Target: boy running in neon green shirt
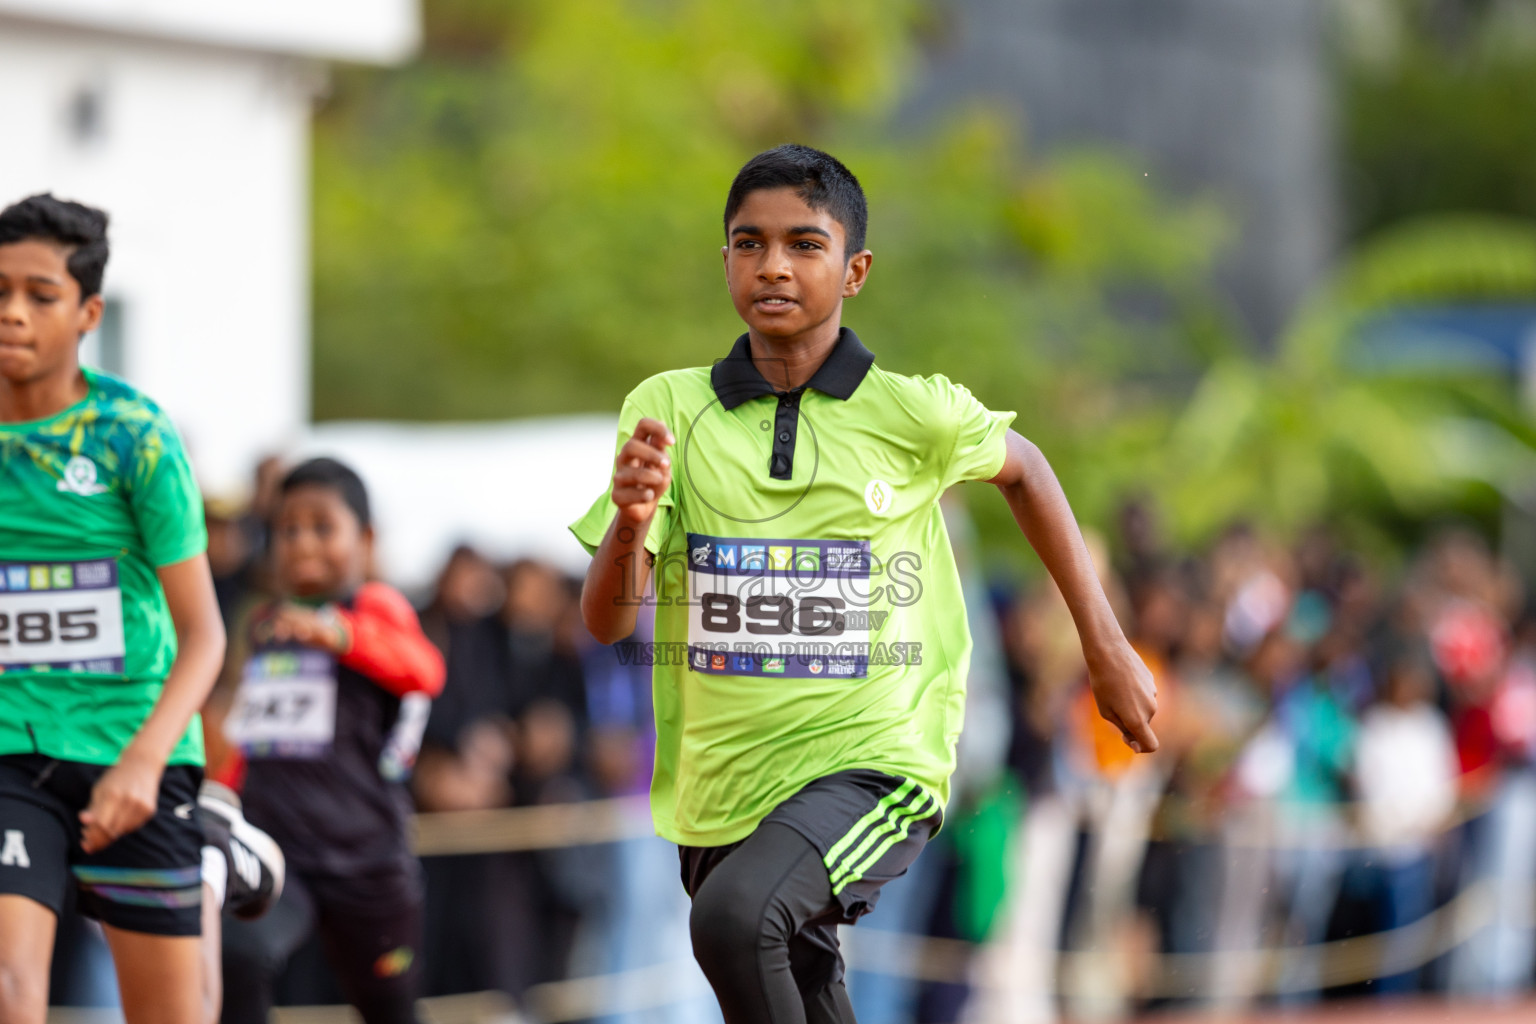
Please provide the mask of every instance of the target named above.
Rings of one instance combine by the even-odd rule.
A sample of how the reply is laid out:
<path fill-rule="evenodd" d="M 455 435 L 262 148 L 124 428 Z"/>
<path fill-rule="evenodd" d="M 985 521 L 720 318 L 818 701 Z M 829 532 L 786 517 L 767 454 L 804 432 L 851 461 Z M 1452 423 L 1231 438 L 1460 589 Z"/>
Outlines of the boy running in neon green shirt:
<path fill-rule="evenodd" d="M 679 844 L 695 952 L 730 1024 L 852 1023 L 835 928 L 872 910 L 882 884 L 902 874 L 941 823 L 963 710 L 970 644 L 958 578 L 938 506 L 939 495 L 956 483 L 981 479 L 996 484 L 1073 611 L 1100 709 L 1137 751 L 1155 751 L 1153 682 L 1114 620 L 1063 492 L 1039 449 L 1008 428 L 1013 414 L 992 412 L 943 376 L 907 377 L 885 372 L 841 320 L 842 303 L 865 286 L 873 257 L 864 247 L 867 207 L 857 179 L 835 158 L 803 146 L 783 146 L 754 157 L 735 178 L 726 203 L 724 264 L 733 304 L 749 329 L 715 366 L 666 372 L 641 383 L 624 402 L 612 488 L 571 528 L 593 555 L 582 595 L 583 618 L 595 637 L 610 644 L 633 632 L 641 594 L 655 575 L 656 641 L 653 683 L 658 742 L 651 803 L 659 834 Z"/>

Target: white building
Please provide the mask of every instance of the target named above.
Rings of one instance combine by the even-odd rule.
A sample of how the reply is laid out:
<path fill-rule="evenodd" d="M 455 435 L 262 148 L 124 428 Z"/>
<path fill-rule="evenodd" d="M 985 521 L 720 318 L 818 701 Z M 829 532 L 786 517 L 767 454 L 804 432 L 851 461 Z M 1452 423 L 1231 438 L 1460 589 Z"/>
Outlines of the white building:
<path fill-rule="evenodd" d="M 112 251 L 105 287 L 110 312 L 102 330 L 86 342 L 85 360 L 126 377 L 162 403 L 180 425 L 205 484 L 224 493 L 242 486 L 257 455 L 294 440 L 308 423 L 310 390 L 309 131 L 311 110 L 328 60 L 391 64 L 409 57 L 419 41 L 418 0 L 0 0 L 0 95 L 5 97 L 3 142 L 0 146 L 0 206 L 41 190 L 102 207 L 110 212 Z"/>

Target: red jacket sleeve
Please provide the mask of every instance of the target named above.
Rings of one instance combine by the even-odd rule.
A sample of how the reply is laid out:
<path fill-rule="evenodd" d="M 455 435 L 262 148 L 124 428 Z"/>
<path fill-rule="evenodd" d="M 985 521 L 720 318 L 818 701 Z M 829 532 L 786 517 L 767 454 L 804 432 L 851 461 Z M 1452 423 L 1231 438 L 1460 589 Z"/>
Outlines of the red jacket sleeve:
<path fill-rule="evenodd" d="M 396 696 L 419 692 L 435 697 L 442 692 L 446 673 L 443 657 L 422 630 L 417 615 L 403 595 L 385 584 L 373 582 L 364 585 L 357 593 L 351 609 L 337 609 L 337 614 L 346 627 L 351 639 L 349 649 L 339 659 L 341 664 L 359 672 Z"/>

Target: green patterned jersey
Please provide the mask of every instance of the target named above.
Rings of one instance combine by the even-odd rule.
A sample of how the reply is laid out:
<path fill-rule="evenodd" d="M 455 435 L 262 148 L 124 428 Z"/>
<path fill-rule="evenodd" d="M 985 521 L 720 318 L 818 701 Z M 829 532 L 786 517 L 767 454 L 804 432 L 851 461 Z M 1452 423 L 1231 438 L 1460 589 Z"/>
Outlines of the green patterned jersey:
<path fill-rule="evenodd" d="M 122 381 L 87 369 L 88 396 L 70 408 L 40 421 L 0 424 L 0 754 L 38 752 L 63 760 L 114 764 L 157 702 L 177 651 L 174 628 L 156 570 L 204 552 L 207 540 L 201 500 L 180 440 L 165 414 L 149 399 Z M 201 722 L 194 720 L 169 759 L 171 764 L 202 764 Z"/>
<path fill-rule="evenodd" d="M 904 777 L 946 802 L 962 718 L 971 643 L 959 579 L 937 501 L 953 483 L 994 477 L 1003 467 L 1010 414 L 989 411 L 966 390 L 942 377 L 909 377 L 883 371 L 847 329 L 805 389 L 779 394 L 750 359 L 746 337 L 716 366 L 661 373 L 633 390 L 620 413 L 620 446 L 644 415 L 663 421 L 674 434 L 671 487 L 662 496 L 645 545 L 657 558 L 655 646 L 647 652 L 621 649 L 621 656 L 650 658 L 657 736 L 651 807 L 660 835 L 685 845 L 721 846 L 744 838 L 773 808 L 811 781 L 848 769 L 873 769 Z M 605 493 L 571 529 L 589 551 L 602 541 L 616 510 Z"/>

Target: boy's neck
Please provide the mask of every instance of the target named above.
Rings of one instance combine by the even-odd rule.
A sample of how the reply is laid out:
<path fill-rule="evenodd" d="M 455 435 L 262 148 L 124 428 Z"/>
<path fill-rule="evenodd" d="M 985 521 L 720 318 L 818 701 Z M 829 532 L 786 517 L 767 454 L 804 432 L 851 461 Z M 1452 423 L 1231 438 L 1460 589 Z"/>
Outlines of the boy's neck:
<path fill-rule="evenodd" d="M 19 383 L 0 379 L 0 423 L 21 423 L 45 419 L 63 411 L 87 397 L 91 387 L 78 364 L 71 364 L 66 371 Z"/>
<path fill-rule="evenodd" d="M 840 335 L 840 324 L 833 318 L 813 331 L 790 339 L 770 339 L 749 328 L 748 332 L 751 355 L 755 367 L 770 384 L 782 391 L 792 391 L 805 385 L 828 358 Z"/>

